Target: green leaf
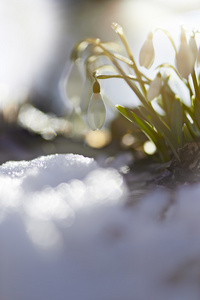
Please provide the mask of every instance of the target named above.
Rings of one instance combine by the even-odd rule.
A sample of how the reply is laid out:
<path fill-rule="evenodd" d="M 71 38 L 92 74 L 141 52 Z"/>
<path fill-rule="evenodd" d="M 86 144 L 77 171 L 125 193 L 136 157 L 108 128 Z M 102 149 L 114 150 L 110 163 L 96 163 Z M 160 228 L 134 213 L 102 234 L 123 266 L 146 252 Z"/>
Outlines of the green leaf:
<path fill-rule="evenodd" d="M 116 105 L 116 107 L 121 114 L 131 122 L 133 123 L 138 127 L 139 127 L 137 123 L 134 121 L 132 116 L 130 110 L 120 105 Z"/>
<path fill-rule="evenodd" d="M 190 130 L 189 130 L 187 125 L 184 123 L 183 126 L 183 131 L 185 142 L 193 142 L 194 140 L 193 136 L 191 135 Z"/>
<path fill-rule="evenodd" d="M 158 137 L 158 133 L 153 129 L 151 125 L 150 125 L 142 119 L 139 115 L 132 111 L 119 105 L 116 106 L 120 113 L 124 116 L 130 121 L 133 123 L 145 133 L 148 137 L 150 139 L 156 144 Z"/>
<path fill-rule="evenodd" d="M 159 132 L 164 135 L 171 137 L 171 133 L 169 129 L 165 123 L 163 123 L 159 116 L 154 110 L 155 109 L 147 107 L 139 106 L 139 109 L 142 115 L 152 126 L 156 128 L 157 132 Z"/>
<path fill-rule="evenodd" d="M 200 130 L 197 124 L 193 123 L 192 125 L 188 120 L 186 123 L 189 130 L 190 130 L 191 134 L 193 137 L 198 137 L 199 139 L 200 135 Z"/>
<path fill-rule="evenodd" d="M 144 107 L 140 106 L 140 110 L 144 117 L 146 117 L 148 121 L 152 126 L 156 128 L 157 132 L 161 134 L 166 141 L 167 143 L 170 147 L 175 157 L 179 160 L 179 157 L 176 150 L 176 145 L 173 140 L 173 136 L 170 130 L 166 125 L 167 124 L 163 123 L 158 114 L 150 107 Z"/>
<path fill-rule="evenodd" d="M 195 98 L 193 102 L 194 110 L 194 115 L 197 123 L 200 128 L 200 102 Z"/>
<path fill-rule="evenodd" d="M 116 106 L 120 113 L 133 123 L 144 132 L 144 133 L 156 146 L 161 159 L 163 162 L 171 160 L 170 159 L 167 147 L 163 138 L 159 133 L 155 131 L 153 127 L 141 117 L 140 112 L 138 109 L 134 109 L 134 112 L 130 110 L 119 105 Z"/>
<path fill-rule="evenodd" d="M 166 123 L 170 128 L 171 124 L 171 115 L 172 111 L 173 103 L 175 99 L 175 94 L 171 92 L 171 91 L 168 85 L 164 85 L 161 92 L 162 97 L 163 107 L 162 107 L 166 114 L 165 121 Z"/>
<path fill-rule="evenodd" d="M 183 145 L 183 130 L 182 132 L 183 124 L 183 113 L 182 102 L 181 104 L 180 100 L 176 99 L 173 104 L 171 116 L 171 130 L 173 137 L 174 144 L 175 143 L 177 143 L 177 147 L 179 147 Z"/>
<path fill-rule="evenodd" d="M 133 112 L 131 112 L 132 114 L 132 116 L 134 120 L 145 134 L 146 134 L 148 138 L 154 142 L 155 144 L 157 143 L 158 135 L 152 127 L 146 122 L 141 118 L 138 116 Z"/>

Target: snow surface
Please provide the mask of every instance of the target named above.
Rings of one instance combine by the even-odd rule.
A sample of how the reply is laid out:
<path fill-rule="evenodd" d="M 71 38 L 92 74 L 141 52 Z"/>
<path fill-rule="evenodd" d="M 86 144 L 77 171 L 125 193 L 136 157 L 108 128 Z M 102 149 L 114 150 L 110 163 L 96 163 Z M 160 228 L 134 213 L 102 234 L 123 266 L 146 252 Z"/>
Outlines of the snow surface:
<path fill-rule="evenodd" d="M 93 159 L 77 155 L 70 154 L 41 157 L 32 161 L 8 162 L 0 167 L 0 300 L 133 300 L 200 300 L 200 185 L 179 188 L 175 193 L 173 202 L 168 191 L 163 189 L 157 189 L 131 207 L 126 204 L 127 188 L 119 172 L 113 168 L 100 168 Z"/>

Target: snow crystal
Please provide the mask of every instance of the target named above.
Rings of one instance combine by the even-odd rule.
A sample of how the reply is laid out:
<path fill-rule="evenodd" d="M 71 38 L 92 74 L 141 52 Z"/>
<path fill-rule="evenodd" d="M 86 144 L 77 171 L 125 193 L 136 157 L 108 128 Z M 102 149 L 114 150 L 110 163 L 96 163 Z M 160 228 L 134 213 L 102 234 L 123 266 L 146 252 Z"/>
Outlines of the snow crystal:
<path fill-rule="evenodd" d="M 92 159 L 77 155 L 69 154 L 43 157 L 31 161 L 11 162 L 6 163 L 0 167 L 0 300 L 40 300 L 44 299 L 53 300 L 122 300 L 147 300 L 178 300 L 200 300 L 200 200 L 199 196 L 200 188 L 199 184 L 178 189 L 173 196 L 165 189 L 157 189 L 136 203 L 133 207 L 126 205 L 127 188 L 122 177 L 115 168 L 100 168 L 96 162 Z"/>

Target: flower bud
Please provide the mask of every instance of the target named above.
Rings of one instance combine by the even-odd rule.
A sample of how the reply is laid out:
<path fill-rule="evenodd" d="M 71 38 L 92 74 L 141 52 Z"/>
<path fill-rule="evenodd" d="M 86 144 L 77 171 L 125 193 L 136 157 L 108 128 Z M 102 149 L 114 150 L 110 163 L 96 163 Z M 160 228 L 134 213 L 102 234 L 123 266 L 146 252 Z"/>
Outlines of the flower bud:
<path fill-rule="evenodd" d="M 88 109 L 88 121 L 89 125 L 92 130 L 97 130 L 101 129 L 105 122 L 106 116 L 106 110 L 104 102 L 100 93 L 100 86 L 98 82 L 96 80 L 93 86 L 93 94 L 92 94 Z"/>
<path fill-rule="evenodd" d="M 148 101 L 152 101 L 155 98 L 159 96 L 162 85 L 162 78 L 160 73 L 158 73 L 155 79 L 151 82 L 148 90 L 147 91 L 147 97 Z"/>
<path fill-rule="evenodd" d="M 183 28 L 182 27 L 181 38 L 181 42 L 179 50 L 176 56 L 176 62 L 178 71 L 182 77 L 187 79 L 189 75 L 190 74 L 192 73 L 194 65 L 194 59 L 192 51 L 190 46 L 187 42 L 185 32 Z"/>
<path fill-rule="evenodd" d="M 139 57 L 139 61 L 140 65 L 145 67 L 145 68 L 149 69 L 153 63 L 154 62 L 155 54 L 153 43 L 153 36 L 152 32 L 150 32 L 140 51 Z"/>

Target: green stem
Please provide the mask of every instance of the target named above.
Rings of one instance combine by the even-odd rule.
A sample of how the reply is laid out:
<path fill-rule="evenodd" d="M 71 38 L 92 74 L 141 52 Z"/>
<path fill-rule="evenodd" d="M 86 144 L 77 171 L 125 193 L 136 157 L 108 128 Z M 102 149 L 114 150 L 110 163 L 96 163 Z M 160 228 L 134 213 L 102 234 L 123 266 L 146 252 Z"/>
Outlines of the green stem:
<path fill-rule="evenodd" d="M 188 80 L 187 79 L 186 85 L 188 89 L 190 94 L 190 99 L 193 95 L 193 92 L 190 84 Z M 192 103 L 191 104 L 192 106 Z"/>
<path fill-rule="evenodd" d="M 142 94 L 136 86 L 136 85 L 133 84 L 119 64 L 110 52 L 101 44 L 100 40 L 99 40 L 97 45 L 100 47 L 109 58 L 113 64 L 117 69 L 118 71 L 122 76 L 126 82 L 136 95 L 144 106 L 148 105 L 146 100 Z"/>
<path fill-rule="evenodd" d="M 193 82 L 196 98 L 199 102 L 200 100 L 200 92 L 196 76 L 195 71 L 194 69 L 191 75 L 192 75 L 192 78 Z"/>
<path fill-rule="evenodd" d="M 156 69 L 161 68 L 168 68 L 172 69 L 183 83 L 188 87 L 187 83 L 185 81 L 181 76 L 174 66 L 170 64 L 166 63 L 165 63 L 158 65 L 156 68 Z"/>
<path fill-rule="evenodd" d="M 161 31 L 167 36 L 171 43 L 174 49 L 175 53 L 176 54 L 177 54 L 177 50 L 174 42 L 172 37 L 168 31 L 162 28 L 158 27 L 155 29 L 155 32 L 160 30 Z"/>
<path fill-rule="evenodd" d="M 141 80 L 142 80 L 140 71 L 138 69 L 133 56 L 127 41 L 122 28 L 119 24 L 115 23 L 114 22 L 112 27 L 119 36 L 124 46 L 129 57 L 133 64 L 131 66 L 134 71 L 136 76 Z M 143 93 L 146 97 L 146 89 L 144 85 L 141 81 L 140 84 L 140 86 Z"/>
<path fill-rule="evenodd" d="M 125 78 L 121 75 L 113 74 L 115 75 L 97 75 L 96 78 L 99 79 L 104 79 L 119 78 L 123 79 Z M 148 81 L 144 81 L 137 78 L 131 75 L 129 75 L 125 76 L 131 80 L 138 82 L 142 82 L 144 84 L 148 84 L 149 86 L 150 82 Z"/>

